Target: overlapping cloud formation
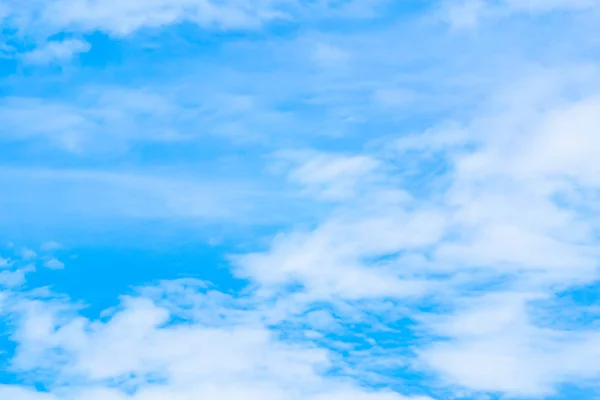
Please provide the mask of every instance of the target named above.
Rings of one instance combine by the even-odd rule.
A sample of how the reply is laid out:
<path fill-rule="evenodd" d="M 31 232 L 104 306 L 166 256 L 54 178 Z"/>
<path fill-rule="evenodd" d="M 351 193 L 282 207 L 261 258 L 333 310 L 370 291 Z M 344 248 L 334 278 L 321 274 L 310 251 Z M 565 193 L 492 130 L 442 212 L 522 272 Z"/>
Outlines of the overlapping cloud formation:
<path fill-rule="evenodd" d="M 280 400 L 379 400 L 597 398 L 600 373 L 599 233 L 600 229 L 600 76 L 597 35 L 600 18 L 597 1 L 533 1 L 393 2 L 365 0 L 339 2 L 152 0 L 73 0 L 20 2 L 5 0 L 0 6 L 6 37 L 1 46 L 0 146 L 7 154 L 0 168 L 0 232 L 5 244 L 0 253 L 0 310 L 3 320 L 0 399 L 17 400 Z M 176 248 L 182 241 L 176 232 L 219 250 L 227 273 L 198 259 L 195 277 L 177 277 L 177 263 L 146 267 L 157 274 L 140 283 L 129 264 L 103 265 L 107 275 L 124 277 L 130 288 L 108 306 L 93 294 L 114 288 L 85 287 L 76 295 L 55 289 L 68 278 L 79 248 L 109 247 Z"/>

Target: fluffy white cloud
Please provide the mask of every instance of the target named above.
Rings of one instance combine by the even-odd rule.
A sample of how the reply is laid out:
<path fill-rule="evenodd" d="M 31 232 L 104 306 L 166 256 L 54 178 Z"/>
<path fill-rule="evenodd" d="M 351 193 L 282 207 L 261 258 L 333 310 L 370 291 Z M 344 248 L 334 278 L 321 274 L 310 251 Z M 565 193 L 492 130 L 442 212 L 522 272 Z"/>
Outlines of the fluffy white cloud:
<path fill-rule="evenodd" d="M 454 316 L 439 315 L 424 319 L 435 333 L 447 339 L 420 352 L 422 361 L 439 372 L 449 382 L 480 392 L 501 392 L 513 396 L 542 397 L 554 393 L 556 384 L 593 379 L 600 374 L 600 367 L 587 361 L 598 352 L 600 335 L 595 329 L 564 329 L 543 323 L 536 317 L 554 298 L 555 291 L 596 282 L 598 278 L 598 246 L 594 233 L 599 227 L 592 198 L 578 197 L 577 193 L 597 193 L 600 189 L 596 171 L 598 164 L 590 155 L 597 147 L 600 123 L 596 97 L 598 80 L 594 74 L 588 74 L 587 86 L 573 80 L 567 71 L 542 85 L 523 82 L 525 87 L 539 89 L 523 97 L 523 90 L 503 98 L 502 107 L 493 111 L 491 115 L 468 126 L 462 136 L 466 147 L 462 149 L 446 135 L 440 136 L 440 143 L 451 143 L 448 149 L 454 168 L 450 187 L 444 200 L 452 207 L 453 237 L 436 245 L 433 263 L 424 264 L 429 268 L 457 271 L 468 269 L 473 275 L 471 285 L 469 277 L 456 275 L 457 283 L 489 292 L 484 282 L 492 287 L 501 282 L 497 293 L 479 296 L 457 292 L 451 303 L 456 309 Z M 411 148 L 421 151 L 438 151 L 440 144 L 425 146 L 415 139 L 404 143 L 404 150 Z M 482 284 L 473 283 L 482 278 L 476 272 L 485 272 Z M 427 136 L 423 140 L 434 142 L 434 138 Z"/>
<path fill-rule="evenodd" d="M 336 219 L 329 220 L 313 231 L 283 235 L 275 240 L 269 252 L 242 256 L 236 260 L 240 274 L 258 281 L 264 289 L 269 288 L 276 290 L 291 284 L 301 284 L 313 299 L 329 299 L 331 296 L 352 299 L 388 297 L 399 297 L 421 295 L 428 288 L 429 284 L 418 279 L 403 278 L 403 270 L 385 263 L 378 263 L 376 259 L 401 251 L 421 249 L 437 241 L 444 227 L 444 218 L 433 210 L 412 214 L 388 208 L 380 214 L 370 215 L 362 215 L 358 218 Z"/>
<path fill-rule="evenodd" d="M 399 266 L 381 261 L 385 257 L 403 251 L 419 251 L 437 242 L 446 226 L 445 216 L 436 208 L 426 203 L 417 206 L 407 193 L 397 187 L 395 182 L 388 175 L 382 162 L 369 156 L 353 156 L 315 153 L 303 154 L 294 153 L 292 157 L 297 163 L 288 174 L 289 180 L 305 189 L 307 195 L 327 201 L 335 201 L 340 207 L 313 229 L 278 235 L 267 252 L 243 255 L 235 258 L 238 273 L 259 283 L 262 289 L 278 290 L 289 285 L 298 284 L 303 286 L 310 300 L 338 297 L 345 299 L 356 299 L 386 297 L 399 297 L 421 295 L 429 288 L 430 284 L 416 278 L 412 279 Z"/>
<path fill-rule="evenodd" d="M 600 375 L 600 368 L 592 360 L 600 355 L 600 333 L 592 330 L 563 331 L 549 327 L 539 327 L 532 319 L 531 311 L 527 308 L 535 307 L 531 302 L 539 299 L 540 295 L 506 292 L 466 300 L 457 315 L 444 317 L 434 323 L 436 333 L 450 339 L 422 351 L 421 356 L 426 363 L 441 372 L 443 378 L 450 382 L 459 384 L 477 391 L 488 392 L 500 392 L 517 397 L 541 397 L 551 395 L 557 383 L 595 379 Z"/>
<path fill-rule="evenodd" d="M 378 154 L 346 156 L 320 154 L 305 158 L 290 172 L 290 179 L 316 197 L 341 201 L 340 206 L 314 229 L 280 235 L 266 252 L 238 257 L 239 272 L 257 282 L 261 288 L 274 288 L 279 292 L 288 285 L 299 284 L 301 294 L 295 301 L 312 302 L 335 298 L 343 301 L 428 296 L 444 310 L 453 309 L 452 314 L 423 313 L 417 318 L 434 336 L 446 338 L 417 350 L 419 360 L 450 383 L 474 392 L 499 392 L 514 396 L 544 397 L 553 394 L 557 385 L 567 382 L 582 382 L 600 375 L 600 368 L 585 355 L 598 353 L 600 334 L 594 329 L 555 326 L 538 319 L 559 291 L 598 281 L 598 246 L 595 233 L 600 227 L 594 202 L 600 190 L 596 159 L 600 122 L 597 102 L 598 74 L 585 68 L 576 76 L 568 70 L 539 72 L 518 84 L 519 91 L 499 91 L 485 115 L 456 130 L 433 129 L 421 136 L 405 137 L 391 144 L 398 157 L 418 170 L 429 168 L 432 155 L 448 163 L 448 170 L 417 187 L 404 185 L 403 175 Z M 403 195 L 388 197 L 393 188 L 401 188 Z"/>
<path fill-rule="evenodd" d="M 115 400 L 195 399 L 199 396 L 209 399 L 300 399 L 413 400 L 426 400 L 426 397 L 407 397 L 392 392 L 368 390 L 349 380 L 325 374 L 334 364 L 330 351 L 304 342 L 285 340 L 262 324 L 260 311 L 231 308 L 226 302 L 233 300 L 223 295 L 219 300 L 206 302 L 211 295 L 203 291 L 203 285 L 190 281 L 179 281 L 144 290 L 161 300 L 162 306 L 144 295 L 124 298 L 119 310 L 106 312 L 101 320 L 90 320 L 76 316 L 76 309 L 61 300 L 31 300 L 13 294 L 11 310 L 19 315 L 18 328 L 13 337 L 19 346 L 11 367 L 18 371 L 34 371 L 40 377 L 48 376 L 53 382 L 50 393 L 43 394 L 13 386 L 0 386 L 0 394 L 23 396 L 19 398 L 74 400 L 92 399 Z M 188 313 L 187 317 L 167 308 L 166 303 L 184 306 Z M 182 301 L 190 296 L 199 302 L 190 308 Z"/>

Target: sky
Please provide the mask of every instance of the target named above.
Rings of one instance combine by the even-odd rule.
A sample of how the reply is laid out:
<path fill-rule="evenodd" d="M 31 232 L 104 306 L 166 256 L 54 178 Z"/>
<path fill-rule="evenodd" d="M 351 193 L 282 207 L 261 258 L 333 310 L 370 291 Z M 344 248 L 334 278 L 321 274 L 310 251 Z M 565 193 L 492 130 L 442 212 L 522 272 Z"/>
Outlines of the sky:
<path fill-rule="evenodd" d="M 599 399 L 600 387 L 600 0 L 0 0 L 0 400 L 390 400 Z"/>

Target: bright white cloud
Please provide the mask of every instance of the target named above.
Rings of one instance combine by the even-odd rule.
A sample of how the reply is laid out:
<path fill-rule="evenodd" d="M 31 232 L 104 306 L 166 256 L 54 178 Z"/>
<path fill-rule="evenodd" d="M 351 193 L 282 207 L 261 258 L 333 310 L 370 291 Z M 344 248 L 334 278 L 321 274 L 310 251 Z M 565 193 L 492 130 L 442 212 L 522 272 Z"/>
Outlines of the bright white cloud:
<path fill-rule="evenodd" d="M 239 312 L 222 302 L 199 302 L 191 308 L 185 307 L 193 317 L 184 323 L 172 323 L 170 318 L 181 317 L 144 296 L 124 298 L 121 307 L 99 322 L 72 316 L 73 311 L 66 303 L 13 298 L 12 309 L 20 314 L 19 328 L 13 338 L 20 344 L 12 367 L 21 371 L 32 371 L 57 378 L 50 394 L 42 394 L 11 386 L 0 387 L 0 394 L 16 394 L 36 399 L 56 399 L 151 400 L 164 398 L 187 400 L 201 396 L 212 399 L 292 399 L 427 400 L 427 397 L 406 397 L 392 392 L 368 390 L 349 380 L 323 375 L 334 364 L 329 351 L 304 342 L 285 341 L 262 325 L 260 312 L 250 310 Z M 152 292 L 164 301 L 184 305 L 181 295 L 187 291 L 197 300 L 207 299 L 208 294 L 195 291 L 203 286 L 184 281 L 168 284 L 168 292 L 158 287 Z M 219 317 L 205 320 L 208 313 Z"/>
<path fill-rule="evenodd" d="M 370 215 L 362 215 L 357 218 L 337 218 L 326 222 L 314 231 L 283 236 L 274 241 L 272 249 L 265 254 L 248 255 L 238 259 L 241 274 L 256 280 L 266 288 L 276 288 L 290 284 L 298 283 L 304 286 L 310 297 L 322 298 L 326 299 L 333 296 L 349 299 L 388 297 L 399 297 L 421 295 L 430 285 L 417 279 L 402 279 L 402 271 L 388 265 L 379 265 L 376 261 L 371 264 L 365 263 L 365 259 L 376 259 L 403 250 L 411 250 L 425 247 L 437 241 L 444 226 L 444 218 L 434 211 L 408 214 L 399 209 L 388 208 L 380 214 Z"/>
<path fill-rule="evenodd" d="M 527 307 L 534 307 L 530 302 L 540 296 L 517 293 L 500 293 L 466 301 L 471 302 L 456 315 L 445 317 L 435 325 L 435 332 L 452 340 L 437 344 L 422 352 L 422 359 L 431 366 L 439 370 L 446 380 L 483 392 L 502 392 L 514 397 L 539 397 L 551 395 L 554 391 L 553 385 L 566 381 L 594 379 L 600 375 L 600 368 L 589 360 L 596 357 L 600 351 L 600 334 L 596 331 L 564 331 L 536 326 Z"/>
<path fill-rule="evenodd" d="M 593 197 L 575 196 L 578 192 L 599 193 L 595 157 L 600 123 L 597 107 L 597 74 L 589 70 L 574 79 L 567 71 L 540 72 L 518 84 L 519 88 L 529 88 L 529 93 L 500 91 L 485 116 L 457 130 L 433 129 L 422 136 L 406 137 L 392 143 L 399 158 L 417 168 L 428 168 L 432 154 L 450 163 L 449 171 L 389 202 L 389 190 L 405 182 L 400 172 L 391 168 L 377 154 L 346 156 L 312 155 L 293 168 L 289 179 L 308 188 L 311 195 L 319 197 L 333 189 L 342 205 L 314 230 L 294 232 L 277 237 L 268 251 L 236 258 L 240 273 L 258 282 L 260 287 L 281 290 L 287 285 L 300 284 L 303 295 L 295 300 L 309 302 L 330 298 L 349 300 L 432 296 L 439 302 L 456 310 L 452 315 L 425 313 L 421 319 L 424 328 L 447 339 L 418 350 L 419 360 L 450 383 L 474 392 L 499 392 L 514 396 L 542 397 L 552 394 L 560 383 L 593 379 L 600 374 L 600 369 L 585 356 L 585 350 L 596 354 L 600 335 L 593 329 L 572 330 L 543 325 L 536 317 L 554 297 L 555 291 L 598 281 L 598 249 L 595 237 L 600 221 L 586 210 L 595 210 Z M 480 291 L 486 295 L 465 294 Z M 437 282 L 434 276 L 446 276 Z M 498 281 L 501 289 L 492 289 Z"/>
<path fill-rule="evenodd" d="M 509 98 L 490 120 L 478 121 L 466 130 L 467 136 L 461 135 L 475 150 L 466 152 L 442 135 L 439 143 L 448 143 L 455 167 L 446 201 L 454 207 L 452 223 L 456 237 L 438 245 L 430 268 L 483 270 L 492 275 L 513 281 L 512 287 L 522 292 L 499 292 L 481 297 L 458 295 L 457 313 L 451 317 L 440 315 L 429 320 L 433 330 L 449 340 L 431 346 L 421 353 L 422 360 L 435 369 L 448 381 L 479 392 L 502 392 L 512 396 L 544 397 L 553 393 L 557 384 L 573 380 L 584 381 L 598 376 L 600 371 L 583 353 L 597 353 L 600 335 L 594 330 L 566 330 L 540 325 L 533 315 L 543 308 L 540 298 L 551 299 L 555 290 L 598 280 L 598 249 L 593 232 L 599 227 L 598 221 L 585 211 L 590 205 L 580 198 L 571 203 L 558 203 L 556 198 L 576 192 L 600 190 L 595 171 L 598 163 L 591 159 L 600 127 L 595 96 L 589 94 L 599 83 L 591 74 L 586 89 L 571 81 L 566 72 L 543 89 L 523 102 L 522 91 Z M 405 142 L 403 149 L 437 149 L 439 145 L 423 147 L 414 140 Z M 564 87 L 580 92 L 575 99 L 565 99 L 562 95 Z"/>

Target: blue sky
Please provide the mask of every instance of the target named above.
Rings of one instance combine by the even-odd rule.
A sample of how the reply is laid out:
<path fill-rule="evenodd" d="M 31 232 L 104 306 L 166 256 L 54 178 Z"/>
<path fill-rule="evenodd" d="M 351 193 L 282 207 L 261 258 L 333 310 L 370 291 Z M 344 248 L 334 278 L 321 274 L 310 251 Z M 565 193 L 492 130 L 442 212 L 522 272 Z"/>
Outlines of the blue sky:
<path fill-rule="evenodd" d="M 302 0 L 0 0 L 0 400 L 323 400 L 594 399 L 600 396 L 599 256 L 600 142 L 600 2 L 596 0 Z"/>

